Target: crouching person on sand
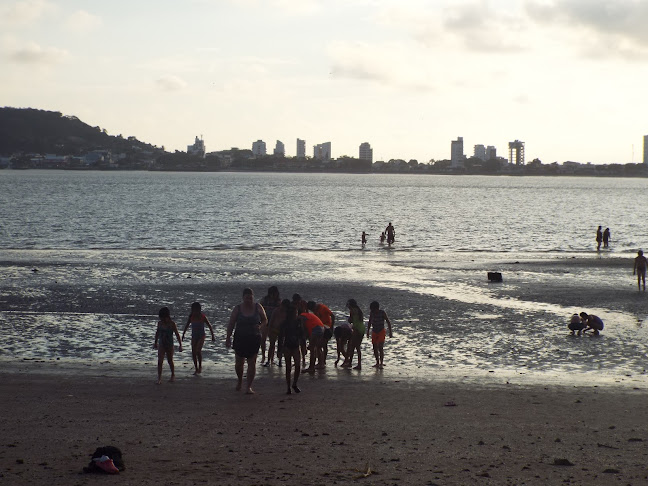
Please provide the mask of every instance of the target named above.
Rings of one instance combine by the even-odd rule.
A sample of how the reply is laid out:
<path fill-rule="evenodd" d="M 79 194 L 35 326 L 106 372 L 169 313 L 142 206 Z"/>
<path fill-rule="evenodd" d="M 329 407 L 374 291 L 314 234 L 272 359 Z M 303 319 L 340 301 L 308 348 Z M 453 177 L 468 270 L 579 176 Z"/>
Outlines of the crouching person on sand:
<path fill-rule="evenodd" d="M 568 325 L 568 327 L 571 331 L 571 335 L 575 335 L 576 330 L 578 335 L 581 335 L 581 332 L 584 327 L 585 329 L 585 324 L 582 319 L 578 314 L 573 314 Z"/>
<path fill-rule="evenodd" d="M 594 335 L 599 335 L 599 332 L 603 330 L 604 324 L 602 320 L 598 316 L 594 315 L 589 315 L 585 312 L 581 312 L 580 315 L 583 320 L 585 327 L 582 332 L 585 333 L 590 330 L 592 330 Z"/>

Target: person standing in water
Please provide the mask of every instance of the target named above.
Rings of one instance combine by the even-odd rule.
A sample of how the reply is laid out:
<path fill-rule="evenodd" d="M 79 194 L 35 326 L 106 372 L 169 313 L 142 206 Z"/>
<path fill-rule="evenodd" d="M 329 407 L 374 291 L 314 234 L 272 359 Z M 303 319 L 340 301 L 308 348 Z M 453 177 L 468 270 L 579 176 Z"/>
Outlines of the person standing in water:
<path fill-rule="evenodd" d="M 602 236 L 603 246 L 604 248 L 608 248 L 609 246 L 609 241 L 611 237 L 609 228 L 606 228 L 603 233 Z"/>
<path fill-rule="evenodd" d="M 175 374 L 173 358 L 174 351 L 173 336 L 175 334 L 179 344 L 179 352 L 182 351 L 181 339 L 176 324 L 170 317 L 170 311 L 168 307 L 162 307 L 159 312 L 159 316 L 160 320 L 157 325 L 153 348 L 158 350 L 158 366 L 157 364 L 158 375 L 157 384 L 161 384 L 161 379 L 164 357 L 166 356 L 171 372 L 171 377 L 169 381 L 173 382 L 175 378 Z"/>
<path fill-rule="evenodd" d="M 386 226 L 385 232 L 387 236 L 387 241 L 388 245 L 394 244 L 395 240 L 395 229 L 391 222 L 390 221 L 387 227 Z"/>
<path fill-rule="evenodd" d="M 365 247 L 367 242 L 366 233 L 367 232 L 363 231 L 361 237 L 361 244 L 363 248 Z"/>
<path fill-rule="evenodd" d="M 599 225 L 596 233 L 597 251 L 601 250 L 600 249 L 603 238 L 602 231 L 602 227 L 600 226 Z"/>
<path fill-rule="evenodd" d="M 192 339 L 191 337 L 192 357 L 195 369 L 194 374 L 200 374 L 202 371 L 202 349 L 206 338 L 205 325 L 207 325 L 211 333 L 212 341 L 215 341 L 213 329 L 205 314 L 202 313 L 200 303 L 194 302 L 191 307 L 191 311 L 182 335 L 182 341 L 189 326 L 191 324 Z"/>
<path fill-rule="evenodd" d="M 633 275 L 637 274 L 637 281 L 638 289 L 641 290 L 641 284 L 643 281 L 643 289 L 645 292 L 645 284 L 646 272 L 648 265 L 648 261 L 644 255 L 642 250 L 638 250 L 637 256 L 634 261 Z"/>

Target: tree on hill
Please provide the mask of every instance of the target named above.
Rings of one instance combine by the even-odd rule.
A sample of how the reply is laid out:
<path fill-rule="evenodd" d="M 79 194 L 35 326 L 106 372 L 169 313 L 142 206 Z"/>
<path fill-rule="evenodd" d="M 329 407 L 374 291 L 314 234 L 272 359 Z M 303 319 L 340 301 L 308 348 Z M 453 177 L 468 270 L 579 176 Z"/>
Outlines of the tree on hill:
<path fill-rule="evenodd" d="M 99 148 L 116 152 L 131 152 L 135 146 L 139 150 L 155 150 L 154 146 L 134 140 L 126 140 L 121 137 L 113 137 L 107 134 L 106 130 L 99 127 L 92 127 L 84 123 L 74 116 L 65 116 L 58 112 L 33 109 L 29 108 L 24 109 L 5 107 L 0 109 L 0 154 L 8 155 L 16 153 L 50 153 L 60 155 L 80 155 Z"/>

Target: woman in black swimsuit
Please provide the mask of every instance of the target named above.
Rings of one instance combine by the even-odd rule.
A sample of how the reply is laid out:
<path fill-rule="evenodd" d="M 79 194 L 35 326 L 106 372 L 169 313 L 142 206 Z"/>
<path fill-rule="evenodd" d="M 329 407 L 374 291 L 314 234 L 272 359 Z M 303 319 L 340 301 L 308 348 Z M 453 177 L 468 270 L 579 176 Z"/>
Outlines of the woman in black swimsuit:
<path fill-rule="evenodd" d="M 286 367 L 286 374 L 287 394 L 291 394 L 291 369 L 292 367 L 291 360 L 294 364 L 295 370 L 292 382 L 292 388 L 297 394 L 301 391 L 297 385 L 298 379 L 300 375 L 301 355 L 300 345 L 305 335 L 303 324 L 303 317 L 297 315 L 297 307 L 286 300 L 281 305 L 285 308 L 286 318 L 280 325 L 279 340 L 279 353 L 284 352 Z"/>
<path fill-rule="evenodd" d="M 240 390 L 242 386 L 244 364 L 247 359 L 248 365 L 246 394 L 253 394 L 252 385 L 256 371 L 256 362 L 261 342 L 261 326 L 267 325 L 266 313 L 260 304 L 255 303 L 253 291 L 247 287 L 243 291 L 243 301 L 232 310 L 227 330 L 226 346 L 234 348 L 236 357 L 235 368 L 238 380 L 236 391 Z M 231 337 L 234 331 L 233 344 Z"/>

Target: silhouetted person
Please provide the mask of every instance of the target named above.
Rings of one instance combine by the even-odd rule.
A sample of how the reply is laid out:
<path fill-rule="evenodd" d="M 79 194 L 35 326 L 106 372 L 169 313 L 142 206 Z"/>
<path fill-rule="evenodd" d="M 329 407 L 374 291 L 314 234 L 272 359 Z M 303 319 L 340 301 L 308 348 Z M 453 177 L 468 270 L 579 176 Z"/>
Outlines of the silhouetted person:
<path fill-rule="evenodd" d="M 596 233 L 597 251 L 601 250 L 600 249 L 603 237 L 602 234 L 602 227 L 600 226 L 599 225 Z"/>
<path fill-rule="evenodd" d="M 363 231 L 362 233 L 361 240 L 362 247 L 364 248 L 367 242 L 366 234 L 367 233 Z"/>
<path fill-rule="evenodd" d="M 645 280 L 646 272 L 648 265 L 648 261 L 644 255 L 643 257 L 643 250 L 638 250 L 638 256 L 635 258 L 634 263 L 633 275 L 637 274 L 637 279 L 638 289 L 641 290 L 641 284 L 643 281 L 643 289 L 645 292 Z"/>
<path fill-rule="evenodd" d="M 603 243 L 604 248 L 608 248 L 608 246 L 610 238 L 610 229 L 608 228 L 606 228 L 603 233 L 602 237 Z"/>
<path fill-rule="evenodd" d="M 395 229 L 391 222 L 390 221 L 387 227 L 386 226 L 385 232 L 387 236 L 387 242 L 390 246 L 395 240 Z"/>

